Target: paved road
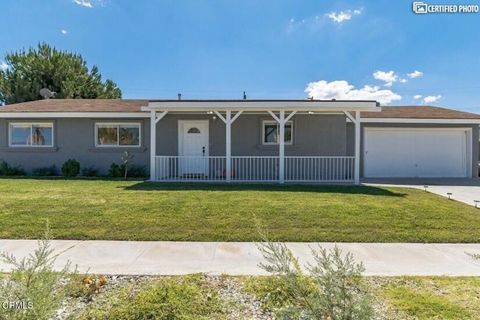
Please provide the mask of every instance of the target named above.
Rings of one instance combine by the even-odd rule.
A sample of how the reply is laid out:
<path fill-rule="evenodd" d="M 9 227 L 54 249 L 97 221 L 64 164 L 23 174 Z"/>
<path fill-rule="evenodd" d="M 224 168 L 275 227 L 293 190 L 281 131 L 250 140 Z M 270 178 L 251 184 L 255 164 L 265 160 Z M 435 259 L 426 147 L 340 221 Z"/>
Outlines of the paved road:
<path fill-rule="evenodd" d="M 454 200 L 462 202 L 475 207 L 475 200 L 480 201 L 480 179 L 476 178 L 477 179 L 435 179 L 366 179 L 362 182 L 367 185 L 378 186 L 406 187 L 415 188 L 423 190 L 425 185 L 428 185 L 427 191 L 437 194 L 444 197 L 448 197 L 448 193 L 452 193 L 451 198 Z M 478 207 L 480 208 L 480 203 L 478 203 Z"/>
<path fill-rule="evenodd" d="M 78 266 L 80 272 L 86 271 L 99 274 L 133 274 L 156 275 L 174 275 L 201 272 L 214 274 L 249 275 L 265 274 L 257 265 L 263 260 L 254 243 L 216 242 L 148 242 L 124 241 L 80 241 L 56 240 L 51 243 L 58 252 L 72 247 L 58 258 L 56 267 L 60 269 L 68 259 Z M 362 261 L 366 268 L 366 275 L 390 276 L 407 275 L 471 275 L 480 276 L 480 264 L 464 252 L 480 253 L 480 244 L 409 244 L 341 243 L 339 248 L 353 253 L 357 261 Z M 0 240 L 0 251 L 7 251 L 18 257 L 24 256 L 33 250 L 37 244 L 35 240 Z M 296 243 L 288 243 L 288 245 L 302 262 L 310 261 L 309 248 L 318 244 Z M 333 248 L 334 243 L 320 243 L 325 248 Z M 0 270 L 9 271 L 8 266 L 0 262 Z"/>

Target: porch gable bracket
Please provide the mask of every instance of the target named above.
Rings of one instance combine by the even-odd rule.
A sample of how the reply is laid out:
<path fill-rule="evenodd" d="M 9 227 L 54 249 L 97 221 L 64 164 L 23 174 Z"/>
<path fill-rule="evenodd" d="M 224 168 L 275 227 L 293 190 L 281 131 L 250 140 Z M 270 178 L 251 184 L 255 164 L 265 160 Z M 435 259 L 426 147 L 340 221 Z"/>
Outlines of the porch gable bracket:
<path fill-rule="evenodd" d="M 276 121 L 279 123 L 280 123 L 280 119 L 274 114 L 275 113 L 269 110 L 268 111 L 268 112 L 272 117 Z"/>
<path fill-rule="evenodd" d="M 355 125 L 356 121 L 355 117 L 350 114 L 351 113 L 347 111 L 343 111 L 344 113 L 347 117 L 347 119 L 348 117 L 350 121 L 351 119 L 352 123 L 354 123 Z"/>
<path fill-rule="evenodd" d="M 168 111 L 165 111 L 163 112 L 158 115 L 156 115 L 155 120 L 155 122 L 156 124 L 167 115 Z"/>

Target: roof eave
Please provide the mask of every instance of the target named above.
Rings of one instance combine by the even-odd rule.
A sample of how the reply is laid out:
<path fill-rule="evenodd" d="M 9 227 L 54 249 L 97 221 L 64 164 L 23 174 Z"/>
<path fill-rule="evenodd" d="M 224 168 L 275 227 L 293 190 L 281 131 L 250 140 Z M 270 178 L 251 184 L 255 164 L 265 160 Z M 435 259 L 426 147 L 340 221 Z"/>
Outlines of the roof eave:
<path fill-rule="evenodd" d="M 391 118 L 387 117 L 379 118 L 370 118 L 366 117 L 361 119 L 362 123 L 408 123 L 431 124 L 480 124 L 480 119 L 472 119 L 450 118 Z"/>
<path fill-rule="evenodd" d="M 255 111 L 274 111 L 285 110 L 308 111 L 353 111 L 376 112 L 380 112 L 381 108 L 376 101 L 286 101 L 197 101 L 185 101 L 179 100 L 177 101 L 153 101 L 148 104 L 148 107 L 141 107 L 142 111 L 188 111 L 192 112 L 199 111 L 221 111 L 232 110 Z"/>
<path fill-rule="evenodd" d="M 147 118 L 151 115 L 145 112 L 0 112 L 0 118 L 15 118 L 19 119 L 44 118 Z"/>

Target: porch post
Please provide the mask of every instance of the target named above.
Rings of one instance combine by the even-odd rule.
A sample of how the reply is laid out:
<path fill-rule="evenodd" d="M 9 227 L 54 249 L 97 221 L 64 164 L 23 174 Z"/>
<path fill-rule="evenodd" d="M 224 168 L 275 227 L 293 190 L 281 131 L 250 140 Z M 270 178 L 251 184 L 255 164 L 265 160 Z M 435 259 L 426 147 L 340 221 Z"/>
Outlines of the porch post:
<path fill-rule="evenodd" d="M 242 114 L 242 110 L 239 111 L 232 117 L 231 109 L 226 111 L 225 117 L 219 112 L 215 110 L 216 115 L 225 123 L 226 141 L 225 157 L 226 163 L 225 168 L 226 182 L 230 182 L 231 180 L 231 126 L 234 121 Z"/>
<path fill-rule="evenodd" d="M 359 183 L 360 185 L 360 152 L 361 130 L 361 122 L 360 113 L 359 111 L 355 111 L 355 153 L 354 174 L 354 183 L 358 185 Z"/>
<path fill-rule="evenodd" d="M 225 170 L 226 178 L 226 182 L 231 182 L 231 126 L 232 122 L 231 117 L 231 111 L 227 109 L 226 114 L 225 120 L 226 130 L 226 148 L 225 155 L 226 165 Z"/>
<path fill-rule="evenodd" d="M 156 111 L 151 109 L 150 114 L 150 181 L 155 181 L 156 179 L 156 162 L 155 158 L 156 154 L 156 122 L 157 124 L 156 117 Z"/>
<path fill-rule="evenodd" d="M 285 147 L 284 143 L 285 129 L 285 112 L 286 111 L 282 110 L 280 111 L 279 124 L 280 129 L 279 136 L 279 183 L 284 183 L 285 160 L 284 155 L 285 157 Z"/>

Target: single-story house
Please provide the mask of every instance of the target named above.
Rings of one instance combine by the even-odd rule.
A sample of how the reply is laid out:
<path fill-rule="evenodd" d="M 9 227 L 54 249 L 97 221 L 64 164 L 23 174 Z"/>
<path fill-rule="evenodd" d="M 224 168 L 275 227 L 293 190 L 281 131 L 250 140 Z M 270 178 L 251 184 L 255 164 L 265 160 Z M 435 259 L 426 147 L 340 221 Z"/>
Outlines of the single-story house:
<path fill-rule="evenodd" d="M 36 168 L 55 165 L 59 168 L 66 159 L 76 159 L 83 167 L 96 166 L 104 175 L 112 163 L 120 163 L 122 154 L 126 151 L 133 155 L 132 164 L 146 166 L 152 181 L 227 181 L 310 182 L 344 182 L 359 183 L 360 178 L 423 177 L 478 177 L 480 115 L 431 106 L 381 106 L 375 101 L 331 100 L 133 100 L 108 99 L 49 99 L 15 104 L 0 107 L 0 158 L 13 166 L 20 166 L 28 172 Z"/>

